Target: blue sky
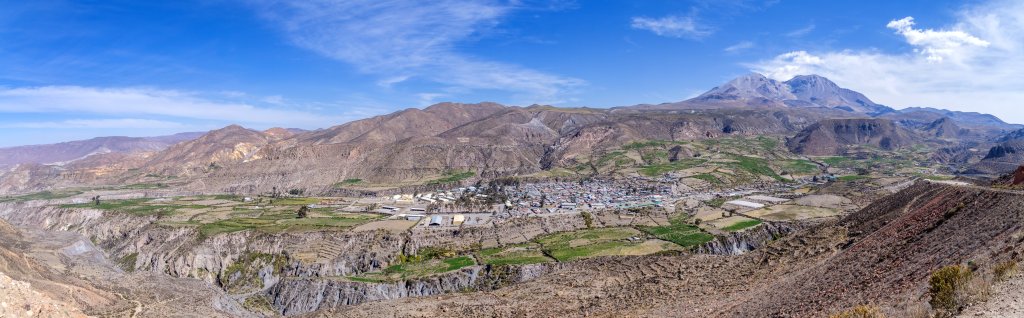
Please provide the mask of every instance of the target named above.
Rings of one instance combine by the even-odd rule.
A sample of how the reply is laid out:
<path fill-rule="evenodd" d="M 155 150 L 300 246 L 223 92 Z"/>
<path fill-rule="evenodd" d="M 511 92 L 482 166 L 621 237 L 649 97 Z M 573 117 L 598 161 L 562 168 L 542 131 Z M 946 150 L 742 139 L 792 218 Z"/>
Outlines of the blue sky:
<path fill-rule="evenodd" d="M 1024 15 L 1021 1 L 546 1 L 311 1 L 293 2 L 262 0 L 136 1 L 0 1 L 0 15 L 0 146 L 54 142 L 110 135 L 144 136 L 213 129 L 233 123 L 260 129 L 278 126 L 316 129 L 410 107 L 421 107 L 443 101 L 605 107 L 677 101 L 692 97 L 731 78 L 754 70 L 782 80 L 797 74 L 818 73 L 892 107 L 925 106 L 993 113 L 1008 121 L 1024 123 Z"/>

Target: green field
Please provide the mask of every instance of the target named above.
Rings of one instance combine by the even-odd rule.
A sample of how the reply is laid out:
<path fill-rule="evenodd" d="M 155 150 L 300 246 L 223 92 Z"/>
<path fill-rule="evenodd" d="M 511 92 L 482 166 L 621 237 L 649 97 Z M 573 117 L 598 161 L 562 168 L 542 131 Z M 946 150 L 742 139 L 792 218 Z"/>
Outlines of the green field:
<path fill-rule="evenodd" d="M 164 202 L 152 202 L 152 199 L 103 200 L 102 197 L 98 205 L 93 202 L 76 204 L 65 204 L 60 206 L 64 208 L 84 208 L 114 211 L 139 216 L 148 216 L 152 215 L 163 216 L 173 215 L 177 210 L 184 209 L 196 209 L 203 208 L 206 206 L 193 204 Z"/>
<path fill-rule="evenodd" d="M 429 181 L 427 184 L 433 185 L 434 184 L 444 184 L 455 183 L 471 178 L 475 176 L 475 172 L 469 171 L 449 171 L 444 174 L 441 178 Z"/>
<path fill-rule="evenodd" d="M 362 179 L 354 178 L 349 178 L 351 179 L 346 179 L 340 182 L 335 183 L 332 187 L 338 188 L 342 188 L 346 186 L 350 186 L 362 183 L 363 181 Z"/>
<path fill-rule="evenodd" d="M 759 225 L 762 223 L 760 220 L 747 220 L 745 221 L 741 221 L 725 227 L 721 230 L 732 232 L 738 231 Z"/>
<path fill-rule="evenodd" d="M 319 202 L 318 198 L 265 198 L 266 204 L 248 203 L 239 202 L 241 197 L 230 195 L 217 195 L 183 198 L 168 200 L 138 199 L 100 201 L 99 205 L 94 203 L 66 204 L 60 207 L 97 209 L 139 216 L 157 216 L 159 225 L 175 227 L 197 227 L 200 233 L 200 238 L 204 238 L 219 234 L 250 230 L 256 230 L 268 233 L 319 231 L 334 231 L 347 229 L 382 218 L 380 215 L 364 213 L 352 213 L 336 212 L 331 209 L 310 209 L 310 217 L 298 218 L 296 211 L 302 206 Z M 216 202 L 201 202 L 214 199 Z"/>
<path fill-rule="evenodd" d="M 870 178 L 870 176 L 864 175 L 848 175 L 846 176 L 841 176 L 837 178 L 837 180 L 842 181 L 846 181 L 848 182 L 861 180 Z"/>
<path fill-rule="evenodd" d="M 484 264 L 493 265 L 516 265 L 533 264 L 551 262 L 552 259 L 544 255 L 537 243 L 526 243 L 514 245 L 484 249 L 479 252 L 479 257 Z"/>
<path fill-rule="evenodd" d="M 783 169 L 787 171 L 792 174 L 807 175 L 811 174 L 815 174 L 821 171 L 817 165 L 810 161 L 806 160 L 789 160 L 783 165 Z"/>
<path fill-rule="evenodd" d="M 135 184 L 132 184 L 119 187 L 119 189 L 139 190 L 150 189 L 160 189 L 169 188 L 169 185 L 162 183 L 139 183 Z"/>
<path fill-rule="evenodd" d="M 639 227 L 640 230 L 658 238 L 663 240 L 672 242 L 684 247 L 690 247 L 702 244 L 711 241 L 714 237 L 694 225 L 689 224 L 682 218 L 675 218 L 670 221 L 670 225 L 653 227 Z"/>
<path fill-rule="evenodd" d="M 65 190 L 56 192 L 46 191 L 18 196 L 0 197 L 0 202 L 21 202 L 37 200 L 50 200 L 66 198 L 81 194 L 84 192 L 73 190 Z"/>
<path fill-rule="evenodd" d="M 639 241 L 629 241 L 630 237 L 643 237 L 641 233 L 634 228 L 618 228 L 599 228 L 560 233 L 539 237 L 535 241 L 540 244 L 547 255 L 561 262 L 596 256 L 617 255 L 634 255 L 649 254 L 661 251 L 663 247 L 640 246 L 644 244 Z"/>
<path fill-rule="evenodd" d="M 729 165 L 736 169 L 745 171 L 753 175 L 770 177 L 778 181 L 787 181 L 787 180 L 778 175 L 771 167 L 766 159 L 739 155 L 734 155 L 729 158 L 737 162 L 729 164 Z"/>
<path fill-rule="evenodd" d="M 703 159 L 696 159 L 688 158 L 686 159 L 682 159 L 674 162 L 662 163 L 641 166 L 638 172 L 643 175 L 653 177 L 662 175 L 669 172 L 683 170 L 699 166 L 707 161 Z"/>
<path fill-rule="evenodd" d="M 705 181 L 714 185 L 723 185 L 724 183 L 723 181 L 714 175 L 709 173 L 702 173 L 690 177 Z"/>

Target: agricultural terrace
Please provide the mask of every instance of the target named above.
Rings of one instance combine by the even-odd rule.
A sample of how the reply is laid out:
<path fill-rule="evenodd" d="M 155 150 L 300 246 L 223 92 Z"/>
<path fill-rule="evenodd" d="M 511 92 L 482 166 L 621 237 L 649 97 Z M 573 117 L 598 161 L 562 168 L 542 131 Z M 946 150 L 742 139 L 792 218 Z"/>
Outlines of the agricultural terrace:
<path fill-rule="evenodd" d="M 383 214 L 343 212 L 335 208 L 310 208 L 304 217 L 298 216 L 298 211 L 304 206 L 313 205 L 321 200 L 317 198 L 260 198 L 256 200 L 246 201 L 241 197 L 226 195 L 215 196 L 202 196 L 152 199 L 147 198 L 119 200 L 102 200 L 95 202 L 61 205 L 65 208 L 83 208 L 96 209 L 138 216 L 157 216 L 157 225 L 176 227 L 197 227 L 202 237 L 207 237 L 218 234 L 250 230 L 272 233 L 315 231 L 335 231 L 346 230 L 372 221 L 384 219 Z"/>
<path fill-rule="evenodd" d="M 673 250 L 684 250 L 679 245 L 658 239 L 645 239 L 643 233 L 633 228 L 617 227 L 615 228 L 602 228 L 581 230 L 554 234 L 540 237 L 535 240 L 542 248 L 545 254 L 561 262 L 599 256 L 624 255 L 644 255 Z"/>

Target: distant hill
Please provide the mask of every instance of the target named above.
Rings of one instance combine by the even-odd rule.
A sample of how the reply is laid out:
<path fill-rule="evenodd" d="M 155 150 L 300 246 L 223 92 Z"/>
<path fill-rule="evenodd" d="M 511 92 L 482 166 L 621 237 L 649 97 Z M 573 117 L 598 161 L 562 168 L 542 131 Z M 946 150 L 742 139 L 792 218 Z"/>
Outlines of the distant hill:
<path fill-rule="evenodd" d="M 970 172 L 994 175 L 1000 175 L 1011 172 L 1024 162 L 1024 128 L 1007 134 L 997 139 L 995 146 L 989 149 L 988 153 L 982 160 L 971 167 Z"/>
<path fill-rule="evenodd" d="M 974 112 L 967 112 L 955 111 L 926 107 L 909 107 L 897 111 L 898 113 L 903 114 L 921 115 L 921 113 L 932 113 L 947 117 L 952 119 L 962 126 L 967 127 L 991 127 L 1008 130 L 1023 129 L 1024 125 L 1007 123 L 993 115 Z"/>
<path fill-rule="evenodd" d="M 50 164 L 65 163 L 81 159 L 95 154 L 149 152 L 164 150 L 171 145 L 196 138 L 203 134 L 202 132 L 186 132 L 167 136 L 147 137 L 101 137 L 85 140 L 64 142 L 53 144 L 23 146 L 4 148 L 0 148 L 0 166 L 7 165 L 32 163 L 37 164 Z"/>
<path fill-rule="evenodd" d="M 912 144 L 914 134 L 889 120 L 881 119 L 865 119 L 826 119 L 808 127 L 787 142 L 787 147 L 794 153 L 820 156 L 841 154 L 847 145 L 867 145 L 889 150 Z"/>

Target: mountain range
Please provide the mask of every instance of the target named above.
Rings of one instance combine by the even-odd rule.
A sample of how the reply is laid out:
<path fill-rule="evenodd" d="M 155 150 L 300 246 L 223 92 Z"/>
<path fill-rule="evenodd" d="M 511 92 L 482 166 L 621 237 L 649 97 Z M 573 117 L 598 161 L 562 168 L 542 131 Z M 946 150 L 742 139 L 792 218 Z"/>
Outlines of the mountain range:
<path fill-rule="evenodd" d="M 0 149 L 0 164 L 10 166 L 0 173 L 0 191 L 25 191 L 87 183 L 153 182 L 155 178 L 172 177 L 198 190 L 241 191 L 266 191 L 273 188 L 303 188 L 326 193 L 342 180 L 361 180 L 370 185 L 397 186 L 421 184 L 451 173 L 468 172 L 481 177 L 533 174 L 557 168 L 576 167 L 632 142 L 650 140 L 684 141 L 736 136 L 783 136 L 791 152 L 807 155 L 840 155 L 848 146 L 861 144 L 890 150 L 927 141 L 942 149 L 942 158 L 964 165 L 990 160 L 982 152 L 1012 131 L 1024 126 L 1008 124 L 991 115 L 926 108 L 894 109 L 875 103 L 861 93 L 840 87 L 822 76 L 806 75 L 782 82 L 751 73 L 722 84 L 697 97 L 681 102 L 600 109 L 592 108 L 561 108 L 539 105 L 520 107 L 488 103 L 469 104 L 441 103 L 421 109 L 412 108 L 313 131 L 281 129 L 258 131 L 234 125 L 202 134 L 192 133 L 150 138 L 110 137 L 48 145 Z M 1001 165 L 990 173 L 1003 172 Z"/>
<path fill-rule="evenodd" d="M 43 145 L 32 145 L 4 148 L 0 148 L 0 166 L 27 163 L 50 164 L 56 164 L 78 160 L 93 155 L 109 153 L 127 153 L 159 151 L 177 143 L 194 139 L 204 134 L 203 132 L 186 132 L 167 136 L 149 137 L 99 137 L 86 140 L 74 141 Z"/>

